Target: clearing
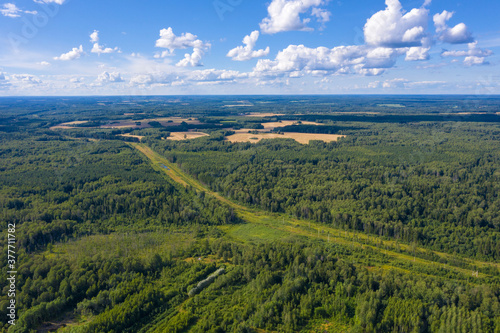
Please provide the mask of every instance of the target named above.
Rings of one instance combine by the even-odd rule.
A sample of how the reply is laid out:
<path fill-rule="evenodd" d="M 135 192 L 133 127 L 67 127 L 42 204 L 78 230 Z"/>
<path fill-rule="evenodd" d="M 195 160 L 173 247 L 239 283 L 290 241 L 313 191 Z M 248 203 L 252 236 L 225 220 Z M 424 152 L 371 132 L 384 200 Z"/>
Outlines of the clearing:
<path fill-rule="evenodd" d="M 243 224 L 222 226 L 219 228 L 223 230 L 233 239 L 243 242 L 268 242 L 278 238 L 282 238 L 286 235 L 304 237 L 311 239 L 321 240 L 325 242 L 347 246 L 369 249 L 378 252 L 382 252 L 386 257 L 388 262 L 378 268 L 384 270 L 394 269 L 417 275 L 423 274 L 396 267 L 400 264 L 407 266 L 425 267 L 430 268 L 427 274 L 431 276 L 437 274 L 441 276 L 443 270 L 453 272 L 463 279 L 467 279 L 471 274 L 470 270 L 461 267 L 454 262 L 457 258 L 449 254 L 431 251 L 441 259 L 440 262 L 424 259 L 418 256 L 431 252 L 429 250 L 398 243 L 392 240 L 384 240 L 375 236 L 357 232 L 342 230 L 326 225 L 293 218 L 285 214 L 270 213 L 243 206 L 225 198 L 218 193 L 212 191 L 190 176 L 182 171 L 177 165 L 172 163 L 143 144 L 129 143 L 130 146 L 136 148 L 151 160 L 153 169 L 163 172 L 176 182 L 184 186 L 191 186 L 198 191 L 202 191 L 209 195 L 230 206 L 234 209 L 238 217 L 247 222 Z M 458 261 L 478 267 L 492 267 L 499 268 L 500 264 L 483 262 L 468 258 L 462 258 Z M 481 284 L 481 279 L 490 275 L 479 273 L 477 277 L 477 283 Z M 411 251 L 419 255 L 415 256 L 400 252 L 400 250 Z M 168 166 L 168 170 L 159 165 Z M 376 241 L 377 245 L 372 245 Z"/>
<path fill-rule="evenodd" d="M 178 141 L 195 139 L 198 138 L 202 137 L 209 136 L 209 134 L 201 132 L 171 132 L 169 137 L 166 139 L 169 140 Z"/>
<path fill-rule="evenodd" d="M 331 142 L 336 141 L 340 138 L 345 137 L 342 135 L 326 134 L 304 133 L 285 133 L 281 134 L 273 133 L 260 133 L 256 134 L 240 132 L 230 136 L 226 137 L 226 140 L 233 142 L 247 142 L 256 143 L 264 139 L 268 139 L 285 138 L 293 139 L 302 144 L 308 144 L 312 140 L 317 140 L 327 142 Z"/>

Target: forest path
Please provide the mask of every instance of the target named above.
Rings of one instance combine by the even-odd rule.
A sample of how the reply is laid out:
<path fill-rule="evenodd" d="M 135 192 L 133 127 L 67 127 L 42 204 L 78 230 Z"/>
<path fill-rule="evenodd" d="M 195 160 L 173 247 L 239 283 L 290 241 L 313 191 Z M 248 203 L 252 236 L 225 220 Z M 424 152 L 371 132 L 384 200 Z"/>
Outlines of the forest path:
<path fill-rule="evenodd" d="M 395 241 L 385 240 L 379 237 L 362 233 L 341 230 L 314 222 L 296 219 L 284 214 L 266 212 L 253 208 L 246 207 L 227 199 L 218 193 L 212 191 L 198 181 L 181 170 L 177 165 L 160 155 L 144 144 L 136 143 L 129 143 L 129 145 L 141 152 L 150 160 L 154 169 L 165 173 L 174 181 L 184 186 L 190 186 L 215 198 L 233 208 L 238 217 L 248 223 L 240 225 L 225 226 L 221 227 L 234 238 L 244 242 L 252 241 L 257 242 L 274 241 L 292 235 L 306 237 L 349 246 L 372 250 L 384 254 L 390 261 L 390 265 L 382 265 L 379 269 L 394 269 L 410 273 L 410 271 L 396 266 L 418 265 L 430 267 L 428 275 L 438 275 L 433 272 L 438 269 L 442 275 L 442 270 L 451 271 L 462 274 L 464 278 L 473 276 L 473 270 L 457 267 L 461 264 L 470 265 L 480 268 L 493 267 L 500 268 L 500 264 L 477 261 L 471 259 L 457 258 L 449 254 L 431 251 L 426 249 L 399 243 Z M 421 258 L 426 254 L 431 254 L 438 257 L 444 263 Z M 395 247 L 407 252 L 416 254 L 412 255 L 394 251 Z M 491 275 L 480 273 L 475 277 L 480 278 L 490 277 Z"/>

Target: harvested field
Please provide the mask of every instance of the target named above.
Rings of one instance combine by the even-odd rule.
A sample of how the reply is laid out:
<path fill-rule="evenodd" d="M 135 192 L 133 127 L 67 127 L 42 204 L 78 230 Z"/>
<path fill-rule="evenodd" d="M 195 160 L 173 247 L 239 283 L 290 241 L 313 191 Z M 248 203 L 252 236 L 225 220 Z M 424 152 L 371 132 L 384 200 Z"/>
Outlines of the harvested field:
<path fill-rule="evenodd" d="M 128 134 L 120 134 L 122 135 L 118 135 L 124 137 L 129 137 L 136 138 L 140 140 L 141 140 L 145 137 L 143 136 Z"/>
<path fill-rule="evenodd" d="M 209 136 L 210 135 L 202 132 L 171 132 L 169 137 L 166 139 L 169 140 L 180 141 L 185 140 L 189 140 L 207 136 Z"/>
<path fill-rule="evenodd" d="M 268 139 L 285 138 L 293 139 L 298 142 L 302 144 L 308 144 L 312 140 L 318 140 L 326 142 L 331 142 L 336 141 L 340 138 L 345 136 L 341 135 L 325 134 L 301 133 L 286 133 L 282 134 L 272 133 L 236 133 L 236 134 L 226 137 L 226 140 L 233 142 L 247 142 L 256 143 L 264 139 Z"/>
<path fill-rule="evenodd" d="M 88 121 L 72 121 L 74 122 L 69 122 L 60 124 L 49 128 L 51 129 L 49 130 L 60 129 L 71 129 L 75 127 L 77 125 L 88 123 Z"/>

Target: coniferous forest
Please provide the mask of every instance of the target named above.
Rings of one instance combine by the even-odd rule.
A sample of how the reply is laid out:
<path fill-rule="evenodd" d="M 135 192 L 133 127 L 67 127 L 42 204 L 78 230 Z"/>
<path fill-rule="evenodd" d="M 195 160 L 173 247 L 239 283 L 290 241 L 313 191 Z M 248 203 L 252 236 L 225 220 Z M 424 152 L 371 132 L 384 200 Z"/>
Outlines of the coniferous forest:
<path fill-rule="evenodd" d="M 430 332 L 500 332 L 500 98 L 424 96 L 387 96 L 367 97 L 301 96 L 299 104 L 294 96 L 208 97 L 171 97 L 103 98 L 0 98 L 0 213 L 2 224 L 0 242 L 0 332 Z M 320 136 L 306 144 L 292 139 L 305 134 L 341 136 L 329 142 Z M 231 141 L 232 135 L 249 135 L 247 142 Z M 15 316 L 9 318 L 11 301 L 15 299 Z M 246 100 L 245 108 L 225 106 Z M 11 275 L 15 276 L 14 296 L 11 291 Z"/>

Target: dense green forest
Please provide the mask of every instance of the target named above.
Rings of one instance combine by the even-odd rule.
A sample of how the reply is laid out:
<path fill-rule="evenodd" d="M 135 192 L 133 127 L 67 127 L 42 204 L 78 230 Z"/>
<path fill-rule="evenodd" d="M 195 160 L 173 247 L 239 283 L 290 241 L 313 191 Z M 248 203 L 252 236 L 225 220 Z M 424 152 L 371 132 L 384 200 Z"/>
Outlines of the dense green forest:
<path fill-rule="evenodd" d="M 273 212 L 283 212 L 293 216 L 332 225 L 342 229 L 347 228 L 407 242 L 415 242 L 434 250 L 456 253 L 484 260 L 500 260 L 500 153 L 499 146 L 500 126 L 480 124 L 430 123 L 374 125 L 367 129 L 341 131 L 348 136 L 338 142 L 328 144 L 320 142 L 305 146 L 290 140 L 270 140 L 255 144 L 232 144 L 201 139 L 196 141 L 176 143 L 150 140 L 151 146 L 180 165 L 185 170 L 213 189 L 235 200 Z"/>
<path fill-rule="evenodd" d="M 496 122 L 446 118 L 428 119 L 451 109 L 462 111 L 482 105 L 481 112 L 498 112 L 499 100 L 468 97 L 249 97 L 109 98 L 98 103 L 92 98 L 56 99 L 0 99 L 0 213 L 2 217 L 0 296 L 0 332 L 424 332 L 500 332 L 500 169 L 500 125 Z M 257 129 L 261 123 L 282 120 L 318 121 L 324 126 L 295 125 L 277 128 L 276 132 L 339 133 L 346 136 L 337 142 L 312 141 L 307 146 L 288 139 L 264 140 L 257 144 L 227 142 L 224 137 L 237 128 Z M 182 141 L 164 140 L 175 127 L 156 126 L 144 129 L 98 129 L 94 125 L 126 117 L 138 112 L 137 119 L 173 116 L 199 117 L 201 124 L 176 127 L 183 130 L 202 130 L 211 136 Z M 9 325 L 7 234 L 9 225 L 16 225 L 16 326 Z M 279 112 L 285 115 L 250 119 L 223 105 L 245 99 L 256 105 L 245 112 Z M 381 112 L 385 121 L 333 118 L 333 111 L 346 111 Z M 124 133 L 144 136 L 141 143 L 167 159 L 163 162 L 141 152 Z M 88 119 L 92 126 L 69 129 L 51 129 L 55 124 Z M 406 104 L 397 117 L 389 105 Z"/>

